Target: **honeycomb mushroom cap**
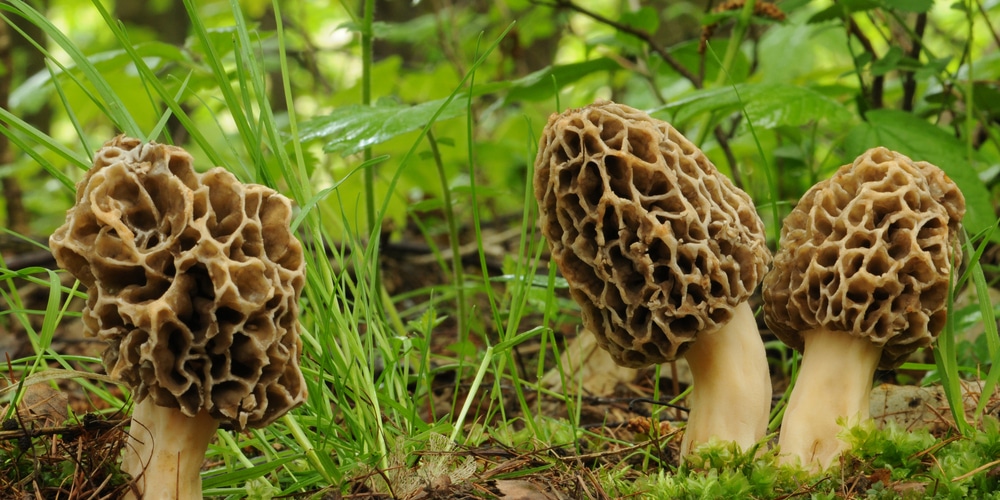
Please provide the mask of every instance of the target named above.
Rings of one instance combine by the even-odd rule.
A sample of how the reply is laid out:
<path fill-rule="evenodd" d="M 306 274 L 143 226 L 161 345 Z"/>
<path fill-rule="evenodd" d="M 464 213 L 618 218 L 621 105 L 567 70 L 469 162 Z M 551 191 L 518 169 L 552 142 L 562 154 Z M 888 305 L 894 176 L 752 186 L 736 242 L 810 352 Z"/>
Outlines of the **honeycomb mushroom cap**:
<path fill-rule="evenodd" d="M 76 203 L 67 213 L 67 221 L 50 237 L 50 245 L 59 265 L 73 273 L 89 290 L 83 317 L 85 330 L 109 344 L 102 357 L 109 374 L 130 386 L 137 402 L 149 397 L 159 406 L 178 408 L 189 417 L 203 409 L 224 424 L 238 429 L 264 426 L 305 400 L 306 390 L 299 363 L 302 346 L 299 336 L 298 300 L 305 279 L 301 245 L 288 228 L 292 212 L 290 200 L 265 186 L 243 184 L 221 167 L 196 174 L 191 156 L 181 148 L 119 136 L 105 144 L 95 155 L 94 164 L 77 187 Z"/>
<path fill-rule="evenodd" d="M 700 332 L 713 332 L 732 318 L 735 307 L 748 298 L 762 278 L 770 259 L 762 224 L 748 195 L 734 186 L 699 149 L 669 124 L 630 107 L 603 100 L 591 105 L 551 116 L 544 130 L 535 164 L 534 191 L 539 204 L 541 231 L 550 243 L 552 257 L 581 307 L 584 326 L 595 333 L 599 343 L 620 365 L 636 367 L 672 360 L 683 353 Z"/>
<path fill-rule="evenodd" d="M 883 349 L 879 367 L 886 370 L 898 366 L 914 350 L 929 345 L 945 325 L 946 301 L 952 264 L 962 259 L 957 240 L 960 221 L 965 211 L 964 198 L 956 185 L 938 167 L 926 162 L 916 162 L 899 153 L 880 147 L 871 149 L 805 193 L 783 224 L 779 249 L 772 269 L 765 278 L 763 289 L 765 322 L 782 341 L 801 352 L 804 344 L 802 332 L 820 328 L 846 332 L 859 337 L 866 336 Z"/>

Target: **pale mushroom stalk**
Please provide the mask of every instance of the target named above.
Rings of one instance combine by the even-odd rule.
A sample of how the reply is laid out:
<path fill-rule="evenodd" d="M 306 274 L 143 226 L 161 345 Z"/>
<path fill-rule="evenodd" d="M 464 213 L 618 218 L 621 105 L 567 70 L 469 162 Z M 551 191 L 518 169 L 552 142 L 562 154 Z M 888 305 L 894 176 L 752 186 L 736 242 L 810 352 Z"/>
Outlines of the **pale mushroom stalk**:
<path fill-rule="evenodd" d="M 154 403 L 151 397 L 134 405 L 129 436 L 121 469 L 136 478 L 136 488 L 141 492 L 157 492 L 156 499 L 182 499 L 201 498 L 202 492 L 201 469 L 204 463 L 207 449 L 219 426 L 219 422 L 203 409 L 191 418 L 178 409 L 160 406 Z M 126 499 L 137 498 L 129 494 Z"/>
<path fill-rule="evenodd" d="M 768 423 L 772 390 L 764 346 L 752 310 L 745 301 L 735 308 L 734 317 L 717 331 L 701 335 L 691 346 L 684 356 L 691 368 L 694 381 L 692 391 L 688 397 L 689 414 L 680 451 L 682 457 L 688 454 L 694 445 L 710 442 L 711 438 L 735 442 L 742 450 L 747 450 L 763 437 Z"/>
<path fill-rule="evenodd" d="M 846 428 L 870 420 L 870 398 L 874 374 L 882 354 L 882 348 L 874 344 L 866 337 L 856 337 L 842 332 L 818 329 L 802 333 L 805 345 L 800 370 L 784 414 L 784 421 L 778 441 L 782 462 L 799 464 L 812 470 L 825 469 L 848 447 L 848 443 L 838 437 Z M 844 360 L 851 360 L 851 369 L 845 369 Z"/>

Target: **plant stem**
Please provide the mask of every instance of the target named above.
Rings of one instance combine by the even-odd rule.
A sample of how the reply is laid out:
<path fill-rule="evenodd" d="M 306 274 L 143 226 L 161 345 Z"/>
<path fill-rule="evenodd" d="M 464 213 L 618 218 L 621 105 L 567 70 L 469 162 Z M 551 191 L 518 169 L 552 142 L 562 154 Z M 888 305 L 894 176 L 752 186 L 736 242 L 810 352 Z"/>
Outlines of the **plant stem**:
<path fill-rule="evenodd" d="M 362 69 L 362 79 L 361 83 L 362 97 L 362 105 L 367 106 L 371 105 L 371 76 L 373 60 L 372 42 L 373 36 L 374 0 L 365 0 L 361 33 Z M 375 238 L 377 225 L 374 192 L 374 185 L 375 179 L 374 168 L 365 168 L 364 173 L 364 179 L 366 203 L 366 210 L 369 234 Z M 370 146 L 363 149 L 363 161 L 366 162 L 372 159 L 372 150 Z"/>

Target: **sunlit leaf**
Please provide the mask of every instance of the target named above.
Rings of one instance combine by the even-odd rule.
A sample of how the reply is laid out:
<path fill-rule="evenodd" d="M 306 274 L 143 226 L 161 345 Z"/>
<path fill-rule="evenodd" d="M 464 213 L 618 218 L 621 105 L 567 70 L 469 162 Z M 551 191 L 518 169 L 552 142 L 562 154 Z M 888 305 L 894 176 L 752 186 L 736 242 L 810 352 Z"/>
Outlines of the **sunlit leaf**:
<path fill-rule="evenodd" d="M 11 92 L 9 99 L 10 108 L 24 111 L 32 111 L 47 102 L 52 90 L 52 76 L 59 77 L 64 76 L 64 71 L 60 68 L 56 68 L 51 72 L 45 68 L 26 80 Z M 176 45 L 160 42 L 148 42 L 135 45 L 135 52 L 142 56 L 149 67 L 156 68 L 167 62 L 174 61 L 188 61 L 187 56 Z M 113 70 L 132 64 L 132 59 L 128 52 L 123 49 L 100 52 L 86 57 L 95 68 L 105 73 L 109 73 Z M 79 71 L 75 64 L 70 63 L 65 66 L 68 71 Z"/>
<path fill-rule="evenodd" d="M 442 99 L 422 103 L 413 106 L 392 102 L 381 101 L 371 106 L 357 104 L 340 107 L 328 115 L 310 120 L 300 125 L 300 141 L 324 140 L 324 151 L 340 153 L 346 155 L 357 153 L 367 147 L 382 143 L 398 136 L 424 127 L 446 101 Z M 465 105 L 461 100 L 455 99 L 437 117 L 437 121 L 458 117 L 465 114 Z"/>
<path fill-rule="evenodd" d="M 927 13 L 933 6 L 935 0 L 883 0 L 886 7 L 904 12 L 919 13 Z"/>
<path fill-rule="evenodd" d="M 604 57 L 576 63 L 548 66 L 514 81 L 510 84 L 507 96 L 508 100 L 541 100 L 551 97 L 556 91 L 589 75 L 612 71 L 621 67 L 618 63 L 608 58 Z"/>
<path fill-rule="evenodd" d="M 759 84 L 741 84 L 736 86 L 697 91 L 669 104 L 663 109 L 675 112 L 675 122 L 685 122 L 691 118 L 707 112 L 731 113 L 739 110 L 742 103 L 754 126 L 769 129 L 784 126 L 799 126 L 818 120 L 825 119 L 835 123 L 842 123 L 848 121 L 852 115 L 843 105 L 815 90 L 803 87 L 780 83 L 763 83 Z"/>

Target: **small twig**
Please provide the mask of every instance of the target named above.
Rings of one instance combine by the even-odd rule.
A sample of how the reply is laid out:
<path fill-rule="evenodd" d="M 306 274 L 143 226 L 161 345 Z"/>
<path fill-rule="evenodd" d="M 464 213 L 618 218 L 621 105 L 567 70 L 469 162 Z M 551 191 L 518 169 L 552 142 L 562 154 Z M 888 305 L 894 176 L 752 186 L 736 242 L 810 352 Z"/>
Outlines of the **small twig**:
<path fill-rule="evenodd" d="M 691 412 L 687 407 L 671 403 L 667 401 L 660 400 L 656 400 L 651 398 L 631 398 L 628 407 L 630 411 L 634 411 L 634 405 L 638 403 L 648 403 L 656 405 L 664 406 L 675 409 L 687 412 Z"/>
<path fill-rule="evenodd" d="M 684 66 L 665 49 L 654 40 L 653 35 L 643 30 L 639 30 L 606 17 L 577 5 L 569 0 L 556 0 L 549 5 L 556 8 L 567 8 L 591 18 L 603 24 L 610 26 L 623 33 L 629 34 L 638 38 L 647 44 L 649 48 L 663 59 L 669 66 L 691 82 L 694 87 L 700 89 L 703 85 L 701 79 Z"/>

